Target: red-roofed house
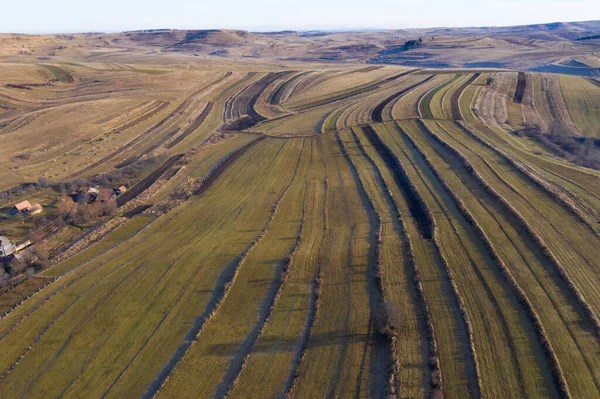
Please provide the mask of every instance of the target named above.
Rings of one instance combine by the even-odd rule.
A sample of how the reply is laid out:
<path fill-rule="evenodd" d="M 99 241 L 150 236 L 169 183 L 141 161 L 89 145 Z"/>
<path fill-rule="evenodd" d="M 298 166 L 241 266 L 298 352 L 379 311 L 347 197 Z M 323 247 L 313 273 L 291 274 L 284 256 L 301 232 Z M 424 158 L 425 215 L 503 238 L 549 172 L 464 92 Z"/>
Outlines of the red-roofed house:
<path fill-rule="evenodd" d="M 16 204 L 15 205 L 13 209 L 15 212 L 20 213 L 27 211 L 31 206 L 31 205 L 28 200 L 26 200 Z"/>

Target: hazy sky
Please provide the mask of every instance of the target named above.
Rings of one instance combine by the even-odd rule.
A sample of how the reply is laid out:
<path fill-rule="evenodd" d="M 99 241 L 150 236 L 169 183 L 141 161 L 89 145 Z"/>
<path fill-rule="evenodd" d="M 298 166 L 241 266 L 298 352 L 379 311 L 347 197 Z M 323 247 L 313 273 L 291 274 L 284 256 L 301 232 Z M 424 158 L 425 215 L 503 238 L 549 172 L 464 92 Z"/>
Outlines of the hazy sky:
<path fill-rule="evenodd" d="M 600 0 L 411 0 L 189 0 L 2 0 L 0 20 L 0 32 L 23 33 L 75 32 L 94 31 L 117 31 L 162 28 L 196 29 L 219 28 L 235 28 L 251 30 L 301 29 L 379 28 L 406 28 L 417 27 L 510 25 L 562 21 L 578 21 L 600 19 Z"/>

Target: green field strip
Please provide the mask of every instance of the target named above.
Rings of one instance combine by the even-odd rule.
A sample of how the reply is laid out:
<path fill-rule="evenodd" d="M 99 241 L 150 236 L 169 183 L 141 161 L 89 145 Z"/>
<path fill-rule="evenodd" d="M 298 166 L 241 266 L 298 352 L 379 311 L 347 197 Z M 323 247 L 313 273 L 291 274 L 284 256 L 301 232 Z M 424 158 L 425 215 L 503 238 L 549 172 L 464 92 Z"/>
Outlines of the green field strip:
<path fill-rule="evenodd" d="M 440 119 L 448 119 L 453 120 L 455 117 L 452 111 L 452 100 L 453 94 L 462 88 L 464 84 L 468 83 L 469 79 L 473 78 L 475 76 L 472 74 L 465 74 L 452 85 L 447 86 L 436 95 L 435 97 L 441 96 L 439 103 L 438 103 L 437 98 L 432 99 L 432 103 L 431 105 L 434 116 L 436 116 Z M 438 105 L 441 107 L 438 110 Z"/>
<path fill-rule="evenodd" d="M 473 327 L 473 340 L 481 373 L 482 395 L 497 395 L 508 387 L 513 392 L 522 392 L 522 394 L 548 394 L 544 387 L 539 386 L 534 382 L 545 376 L 538 361 L 539 345 L 524 311 L 499 273 L 482 241 L 467 223 L 457 206 L 425 163 L 418 151 L 397 131 L 390 131 L 389 135 L 381 135 L 384 139 L 404 153 L 412 167 L 411 173 L 421 189 L 426 200 L 436 218 L 439 235 L 439 245 L 455 278 L 455 282 L 462 297 Z M 414 122 L 401 125 L 414 133 Z"/>
<path fill-rule="evenodd" d="M 564 97 L 569 112 L 579 131 L 585 136 L 592 138 L 600 138 L 600 133 L 598 127 L 600 124 L 600 87 L 581 77 L 561 75 L 559 78 L 561 82 L 561 87 L 566 88 L 561 91 Z"/>
<path fill-rule="evenodd" d="M 448 184 L 458 194 L 486 234 L 492 241 L 499 254 L 519 285 L 525 292 L 538 314 L 561 365 L 571 392 L 577 396 L 585 396 L 596 391 L 593 378 L 586 362 L 590 365 L 592 370 L 599 370 L 597 360 L 589 356 L 600 349 L 592 324 L 584 316 L 584 312 L 541 249 L 515 217 L 508 213 L 500 201 L 492 198 L 467 170 L 460 160 L 434 140 L 427 137 L 427 132 L 423 132 L 420 136 L 413 137 Z M 427 125 L 440 137 L 445 137 L 443 129 L 433 123 Z"/>
<path fill-rule="evenodd" d="M 309 324 L 312 282 L 317 272 L 317 260 L 325 229 L 324 222 L 324 208 L 326 191 L 322 183 L 317 181 L 311 181 L 306 183 L 304 202 L 304 217 L 299 245 L 292 259 L 284 288 L 265 329 L 249 356 L 247 364 L 230 396 L 234 398 L 247 398 L 276 397 L 281 394 L 288 377 L 293 370 L 295 358 L 304 334 L 309 335 Z"/>
<path fill-rule="evenodd" d="M 366 279 L 369 249 L 369 221 L 356 189 L 353 176 L 332 133 L 319 136 L 317 148 L 323 152 L 323 172 L 328 181 L 327 205 L 326 210 L 327 230 L 322 250 L 318 260 L 322 273 L 320 313 L 313 327 L 304 359 L 299 368 L 294 391 L 294 397 L 310 397 L 367 395 L 371 390 L 371 349 L 368 344 L 372 338 L 369 323 L 370 310 Z"/>
<path fill-rule="evenodd" d="M 366 152 L 377 165 L 397 204 L 411 241 L 415 263 L 420 275 L 426 298 L 428 302 L 435 331 L 443 380 L 443 393 L 445 397 L 452 398 L 472 397 L 478 389 L 474 366 L 469 350 L 468 336 L 460 312 L 459 305 L 448 279 L 442 260 L 435 246 L 431 240 L 422 239 L 417 228 L 417 223 L 413 219 L 403 192 L 396 184 L 389 169 L 361 131 L 356 133 L 363 144 Z M 382 125 L 376 127 L 378 134 L 386 128 Z"/>
<path fill-rule="evenodd" d="M 302 156 L 303 140 L 294 140 L 289 144 L 299 156 L 291 157 L 286 165 L 281 165 L 281 170 L 286 172 L 278 180 L 282 183 L 290 182 L 289 190 L 284 186 L 283 197 L 272 222 L 262 239 L 244 261 L 230 290 L 216 313 L 203 329 L 195 343 L 182 361 L 181 365 L 166 384 L 160 395 L 182 397 L 189 388 L 197 397 L 222 396 L 228 391 L 241 366 L 235 364 L 242 360 L 254 330 L 261 319 L 265 304 L 271 302 L 273 287 L 279 280 L 284 257 L 290 252 L 296 241 L 302 217 L 302 201 L 298 201 L 305 187 L 304 176 L 308 163 L 309 152 Z M 192 379 L 190 373 L 195 374 L 194 370 L 205 370 L 201 374 Z M 181 379 L 195 381 L 192 383 L 178 384 Z M 293 171 L 298 161 L 297 173 Z"/>
<path fill-rule="evenodd" d="M 520 172 L 498 153 L 480 144 L 470 146 L 464 154 L 473 164 L 480 174 L 506 198 L 528 222 L 533 229 L 544 241 L 558 261 L 564 266 L 568 268 L 569 273 L 583 295 L 587 298 L 597 315 L 600 310 L 600 294 L 598 283 L 598 277 L 595 271 L 598 261 L 596 250 L 600 239 L 570 211 Z M 453 138 L 464 143 L 474 142 L 472 138 L 460 128 L 450 126 Z M 502 171 L 501 177 L 483 163 L 483 158 L 498 172 Z M 484 134 L 485 130 L 478 128 L 475 134 Z"/>
<path fill-rule="evenodd" d="M 422 118 L 427 119 L 433 119 L 437 117 L 443 117 L 443 113 L 441 111 L 441 103 L 443 96 L 448 89 L 460 79 L 463 75 L 462 73 L 458 73 L 430 91 L 426 93 L 418 103 L 419 108 L 419 112 Z M 434 110 L 440 110 L 434 114 Z"/>
<path fill-rule="evenodd" d="M 159 329 L 156 335 L 165 338 L 162 334 L 167 334 L 167 338 L 175 338 L 169 345 L 166 345 L 170 340 L 160 341 L 159 348 L 154 348 L 156 341 L 151 341 L 145 345 L 149 348 L 152 347 L 157 350 L 152 353 L 152 357 L 142 364 L 142 370 L 150 366 L 150 374 L 141 373 L 145 380 L 138 375 L 133 377 L 137 384 L 127 384 L 126 388 L 136 390 L 140 395 L 145 390 L 154 377 L 155 373 L 159 372 L 161 368 L 175 349 L 181 339 L 189 328 L 188 320 L 193 320 L 195 314 L 199 311 L 200 307 L 182 308 L 182 302 L 185 298 L 191 303 L 197 302 L 204 303 L 209 299 L 213 281 L 202 267 L 198 270 L 194 265 L 201 260 L 194 256 L 194 252 L 203 251 L 208 251 L 209 255 L 216 249 L 214 245 L 225 245 L 227 235 L 231 236 L 230 229 L 224 229 L 223 233 L 210 235 L 206 233 L 201 235 L 206 245 L 193 245 L 198 242 L 202 239 L 193 240 L 190 247 L 190 240 L 186 240 L 185 235 L 193 237 L 196 229 L 209 228 L 214 228 L 225 222 L 222 212 L 199 213 L 207 220 L 198 226 L 194 224 L 199 221 L 190 218 L 186 212 L 201 211 L 205 207 L 214 204 L 214 201 L 211 202 L 212 195 L 220 193 L 225 188 L 229 190 L 235 189 L 241 184 L 247 186 L 247 181 L 252 174 L 250 170 L 245 172 L 249 176 L 240 176 L 237 185 L 227 186 L 231 178 L 235 178 L 240 171 L 233 168 L 228 176 L 224 175 L 217 185 L 206 196 L 201 199 L 204 201 L 194 201 L 187 207 L 185 212 L 181 212 L 172 217 L 174 223 L 165 223 L 157 229 L 158 231 L 137 247 L 144 247 L 148 248 L 140 253 L 148 254 L 141 256 L 135 257 L 136 250 L 132 257 L 126 264 L 133 264 L 132 266 L 128 266 L 120 273 L 124 273 L 129 269 L 138 267 L 137 265 L 144 266 L 144 273 L 132 274 L 130 278 L 135 279 L 117 292 L 118 296 L 127 296 L 135 295 L 135 292 L 148 292 L 153 294 L 153 298 L 139 298 L 131 303 L 119 301 L 118 297 L 110 297 L 105 298 L 114 304 L 114 300 L 122 307 L 140 307 L 140 300 L 142 300 L 141 309 L 147 309 L 142 312 L 138 309 L 133 314 L 127 311 L 122 312 L 112 312 L 108 316 L 116 318 L 114 325 L 121 325 L 124 329 L 128 324 L 121 324 L 126 321 L 134 314 L 138 317 L 142 317 L 147 322 L 140 324 L 134 323 L 134 326 L 148 328 L 156 328 L 156 323 L 163 317 L 165 317 L 165 310 L 169 310 L 168 314 L 175 320 L 171 320 L 167 315 L 170 327 L 169 331 Z M 182 247 L 178 248 L 165 257 L 157 258 L 151 248 L 157 247 L 157 243 L 165 240 L 166 226 L 172 228 L 175 235 L 183 233 L 177 226 L 181 226 L 181 221 L 188 224 L 192 221 L 191 229 L 183 230 L 184 237 L 173 237 L 172 243 L 182 242 L 187 243 Z M 72 389 L 79 387 L 80 390 L 85 384 L 83 383 L 90 378 L 100 378 L 102 381 L 96 381 L 92 384 L 96 390 L 101 390 L 111 382 L 107 376 L 101 373 L 100 375 L 94 372 L 94 366 L 97 362 L 96 368 L 102 366 L 104 359 L 98 358 L 93 358 L 94 362 L 89 363 L 78 375 L 77 384 L 73 385 Z M 108 343 L 119 346 L 125 342 L 127 350 L 116 350 L 119 354 L 118 359 L 115 360 L 115 364 L 123 364 L 129 361 L 134 351 L 138 350 L 138 346 L 141 342 L 139 334 L 135 334 L 135 327 L 131 332 L 129 328 L 119 334 L 126 334 L 127 339 L 113 341 Z M 61 381 L 67 383 L 69 378 L 73 378 L 73 372 L 77 371 L 77 366 L 82 367 L 81 363 L 78 365 L 73 365 L 69 368 L 70 374 L 63 370 L 64 374 L 58 377 L 52 385 L 52 380 L 49 376 L 38 383 L 42 384 L 44 382 L 53 386 L 57 389 L 61 386 L 56 381 Z M 205 271 L 203 282 L 208 290 L 191 286 L 193 275 L 197 283 L 200 276 L 200 271 Z M 270 191 L 262 195 L 256 195 L 263 190 L 256 187 L 247 194 L 242 196 L 242 200 L 251 198 L 250 193 L 254 193 L 257 202 L 265 195 L 270 195 Z M 16 383 L 21 383 L 21 381 L 13 381 L 12 377 L 18 375 L 19 370 L 25 373 L 29 369 L 25 366 L 17 368 L 14 372 L 10 374 L 4 385 L 9 387 L 9 379 Z M 180 293 L 181 289 L 165 290 L 165 285 L 172 284 L 176 287 L 183 282 L 188 282 L 183 286 L 188 288 Z M 83 324 L 84 330 L 93 329 L 91 336 L 103 333 L 100 331 L 94 333 L 93 322 Z M 249 217 L 250 208 L 244 215 L 240 215 L 232 221 L 227 221 L 235 229 L 235 222 L 240 217 Z M 251 159 L 252 155 L 257 155 L 265 149 L 259 146 L 254 152 L 249 152 L 246 156 Z M 27 356 L 22 360 L 25 365 L 29 362 L 36 362 L 36 356 Z M 229 203 L 223 204 L 223 211 L 230 212 L 234 209 Z M 77 307 L 84 308 L 88 306 L 93 306 L 93 300 L 91 305 L 80 300 Z M 148 287 L 142 288 L 144 283 L 151 284 L 151 287 L 155 287 L 155 291 L 147 291 Z M 241 233 L 242 238 L 247 236 L 249 241 L 251 241 L 252 231 L 246 233 Z M 126 259 L 118 258 L 112 262 L 118 265 Z M 268 168 L 270 162 L 263 165 L 257 164 L 260 169 Z M 73 339 L 77 338 L 79 341 L 85 338 L 80 334 L 76 334 Z M 135 367 L 130 367 L 128 375 L 134 374 Z M 106 351 L 101 351 L 100 354 L 106 355 L 116 352 Z M 178 262 L 182 265 L 186 265 L 186 267 L 172 267 Z M 243 240 L 235 245 L 240 248 L 244 245 Z M 66 313 L 64 319 L 69 315 L 76 312 L 72 310 Z M 167 304 L 152 303 L 156 301 L 167 301 Z M 105 311 L 107 312 L 114 307 L 109 304 Z M 47 335 L 52 335 L 51 333 L 58 329 L 53 327 Z M 67 349 L 74 350 L 74 344 L 70 344 Z M 148 353 L 144 352 L 137 358 L 143 358 Z M 56 361 L 63 362 L 67 359 L 60 357 Z M 102 267 L 107 268 L 111 266 L 110 262 Z M 210 247 L 206 241 L 213 241 Z M 218 272 L 218 268 L 213 273 L 215 277 Z M 54 346 L 50 345 L 46 350 L 50 350 Z M 198 288 L 199 291 L 194 290 L 190 291 L 191 288 Z M 54 367 L 48 371 L 57 371 Z M 159 278 L 161 274 L 165 274 L 162 279 Z M 153 269 L 154 278 L 150 273 Z M 52 375 L 47 371 L 46 376 Z M 275 143 L 280 147 L 282 143 Z M 111 289 L 104 289 L 110 293 Z M 175 311 L 172 307 L 177 305 Z M 223 262 L 228 263 L 224 258 Z M 61 387 L 64 389 L 67 384 Z M 104 319 L 108 315 L 104 314 Z M 240 166 L 243 167 L 243 161 Z M 163 295 L 159 295 L 162 291 Z M 119 388 L 118 384 L 115 388 Z"/>
<path fill-rule="evenodd" d="M 490 74 L 483 74 L 478 78 L 477 78 L 473 84 L 466 88 L 460 98 L 459 106 L 460 112 L 466 122 L 474 122 L 478 120 L 474 114 L 475 105 L 480 92 L 483 88 L 482 84 L 479 84 L 476 82 L 481 81 L 482 77 L 486 77 Z"/>
<path fill-rule="evenodd" d="M 396 396 L 400 388 L 399 379 L 400 363 L 395 347 L 398 338 L 394 336 L 385 336 L 380 332 L 376 331 L 378 313 L 386 301 L 385 290 L 385 278 L 382 267 L 382 222 L 380 214 L 375 206 L 373 198 L 367 190 L 360 177 L 360 173 L 352 153 L 359 155 L 360 150 L 352 138 L 352 147 L 349 147 L 342 138 L 340 132 L 335 130 L 336 139 L 352 172 L 358 193 L 369 216 L 369 231 L 368 240 L 370 244 L 366 274 L 366 284 L 369 297 L 371 328 L 374 332 L 372 336 L 372 344 L 371 355 L 379 361 L 373 364 L 370 371 L 371 376 L 369 380 L 371 396 Z M 370 112 L 365 112 L 361 114 L 370 119 Z M 365 354 L 368 349 L 365 345 Z"/>
<path fill-rule="evenodd" d="M 391 199 L 385 195 L 383 179 L 374 170 L 375 164 L 371 164 L 369 159 L 365 157 L 360 149 L 353 132 L 343 130 L 340 134 L 349 155 L 355 165 L 362 183 L 372 199 L 375 208 L 381 219 L 381 266 L 383 277 L 383 284 L 385 291 L 385 300 L 394 304 L 399 310 L 402 315 L 403 323 L 395 354 L 399 360 L 399 391 L 401 396 L 412 397 L 424 397 L 429 388 L 429 379 L 428 350 L 425 333 L 424 318 L 419 308 L 416 289 L 412 279 L 411 273 L 406 266 L 408 262 L 404 241 L 404 232 L 398 220 L 398 216 Z"/>
<path fill-rule="evenodd" d="M 434 78 L 415 89 L 398 100 L 393 106 L 389 119 L 406 119 L 419 117 L 419 101 L 424 95 L 452 78 L 452 75 L 446 74 L 436 74 Z"/>
<path fill-rule="evenodd" d="M 99 241 L 88 247 L 82 251 L 70 257 L 66 260 L 44 271 L 41 275 L 51 277 L 58 277 L 87 262 L 112 249 L 132 237 L 154 220 L 153 216 L 141 215 L 133 218 L 109 233 Z"/>

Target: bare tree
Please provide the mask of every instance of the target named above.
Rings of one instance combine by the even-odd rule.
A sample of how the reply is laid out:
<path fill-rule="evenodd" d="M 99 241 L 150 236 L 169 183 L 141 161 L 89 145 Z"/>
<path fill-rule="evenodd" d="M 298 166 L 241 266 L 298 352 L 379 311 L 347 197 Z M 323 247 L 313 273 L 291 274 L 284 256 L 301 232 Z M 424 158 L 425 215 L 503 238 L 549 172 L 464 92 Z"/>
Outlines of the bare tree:
<path fill-rule="evenodd" d="M 402 315 L 400 309 L 393 303 L 382 301 L 378 306 L 373 315 L 373 321 L 375 329 L 380 334 L 389 337 L 393 337 L 398 335 L 402 326 Z"/>
<path fill-rule="evenodd" d="M 555 119 L 550 125 L 549 129 L 549 133 L 552 140 L 558 143 L 564 143 L 568 141 L 572 136 L 570 129 L 560 121 Z"/>

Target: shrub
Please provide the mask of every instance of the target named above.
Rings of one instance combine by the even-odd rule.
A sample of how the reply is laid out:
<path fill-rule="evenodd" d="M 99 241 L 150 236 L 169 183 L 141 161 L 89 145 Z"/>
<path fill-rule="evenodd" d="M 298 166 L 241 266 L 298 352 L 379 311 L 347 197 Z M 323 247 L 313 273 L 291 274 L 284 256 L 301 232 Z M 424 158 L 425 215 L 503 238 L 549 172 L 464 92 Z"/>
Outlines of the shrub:
<path fill-rule="evenodd" d="M 382 301 L 378 306 L 373 315 L 373 321 L 375 330 L 380 334 L 387 337 L 394 337 L 398 335 L 402 326 L 402 317 L 400 309 L 393 303 Z"/>

